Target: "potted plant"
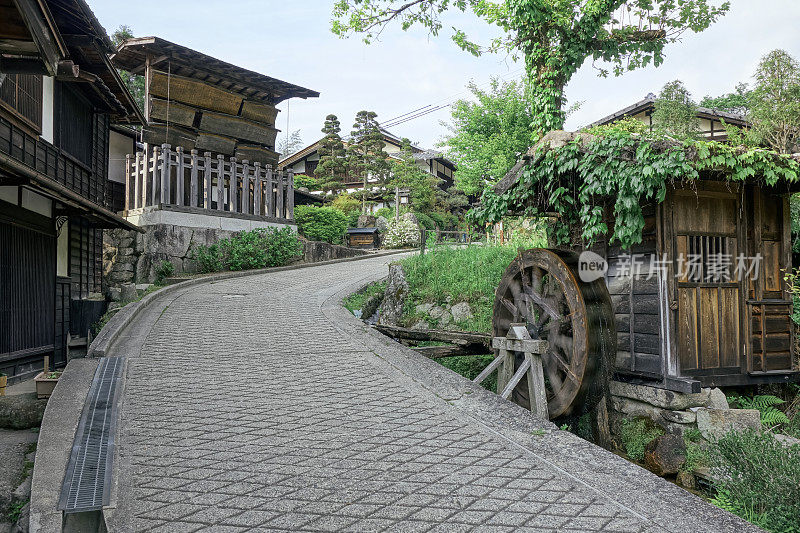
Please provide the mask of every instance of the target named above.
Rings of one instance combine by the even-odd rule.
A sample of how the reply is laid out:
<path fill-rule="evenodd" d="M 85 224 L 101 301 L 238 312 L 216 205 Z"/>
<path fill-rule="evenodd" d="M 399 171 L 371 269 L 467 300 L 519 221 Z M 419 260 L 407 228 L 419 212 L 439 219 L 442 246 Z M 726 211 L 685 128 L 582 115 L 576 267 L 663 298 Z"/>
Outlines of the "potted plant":
<path fill-rule="evenodd" d="M 53 392 L 62 373 L 61 371 L 49 371 L 49 357 L 45 356 L 43 371 L 37 375 L 34 379 L 36 387 L 37 397 L 41 399 L 49 398 Z"/>
<path fill-rule="evenodd" d="M 7 376 L 4 372 L 0 372 L 0 396 L 5 396 L 5 391 L 7 384 Z"/>

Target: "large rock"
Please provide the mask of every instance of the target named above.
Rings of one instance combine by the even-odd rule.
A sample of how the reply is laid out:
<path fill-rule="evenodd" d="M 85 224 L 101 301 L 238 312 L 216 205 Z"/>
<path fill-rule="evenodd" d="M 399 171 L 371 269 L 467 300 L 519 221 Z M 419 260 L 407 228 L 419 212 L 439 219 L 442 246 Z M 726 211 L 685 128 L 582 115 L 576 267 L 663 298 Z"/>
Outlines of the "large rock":
<path fill-rule="evenodd" d="M 717 409 L 729 409 L 729 405 L 726 397 L 723 391 L 719 388 L 715 388 L 710 390 L 709 399 L 707 405 L 708 408 Z"/>
<path fill-rule="evenodd" d="M 381 216 L 379 216 L 378 218 L 377 216 L 375 223 L 375 227 L 382 233 L 386 231 L 388 227 L 388 221 L 385 217 Z"/>
<path fill-rule="evenodd" d="M 385 325 L 399 325 L 402 317 L 405 303 L 409 292 L 409 287 L 401 264 L 392 264 L 389 268 L 388 284 L 384 294 L 384 298 L 378 310 L 379 316 L 378 323 Z"/>
<path fill-rule="evenodd" d="M 136 300 L 138 296 L 135 283 L 123 283 L 120 287 L 120 296 L 119 300 L 125 302 L 130 302 Z"/>
<path fill-rule="evenodd" d="M 376 227 L 376 217 L 372 215 L 363 214 L 358 217 L 357 224 L 357 228 L 367 228 Z"/>
<path fill-rule="evenodd" d="M 645 449 L 645 464 L 647 468 L 657 475 L 661 476 L 677 474 L 686 461 L 686 448 L 684 440 L 681 436 L 671 434 L 667 434 L 659 437 L 648 443 Z"/>
<path fill-rule="evenodd" d="M 30 393 L 17 395 L 0 397 L 0 428 L 20 430 L 40 427 L 45 408 L 47 404 L 47 399 L 38 400 L 36 393 Z"/>
<path fill-rule="evenodd" d="M 472 319 L 473 317 L 469 304 L 465 302 L 461 302 L 456 304 L 451 307 L 450 312 L 455 322 L 463 322 Z"/>
<path fill-rule="evenodd" d="M 697 426 L 703 437 L 708 440 L 715 440 L 720 438 L 731 431 L 740 432 L 749 429 L 761 430 L 760 414 L 758 410 L 752 409 L 714 409 L 705 408 L 697 410 Z"/>
<path fill-rule="evenodd" d="M 710 389 L 704 389 L 699 393 L 688 394 L 670 391 L 658 388 L 615 381 L 611 381 L 610 388 L 612 396 L 628 398 L 649 404 L 663 409 L 674 410 L 683 410 L 694 407 L 705 407 L 709 401 Z"/>

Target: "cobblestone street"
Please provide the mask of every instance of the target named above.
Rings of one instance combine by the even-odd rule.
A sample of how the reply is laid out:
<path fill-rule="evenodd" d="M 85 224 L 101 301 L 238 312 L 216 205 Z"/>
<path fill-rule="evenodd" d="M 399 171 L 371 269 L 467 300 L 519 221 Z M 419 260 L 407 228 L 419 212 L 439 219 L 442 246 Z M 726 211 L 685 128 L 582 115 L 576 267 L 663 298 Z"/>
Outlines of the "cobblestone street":
<path fill-rule="evenodd" d="M 354 325 L 341 325 L 335 305 L 346 289 L 385 275 L 391 256 L 238 278 L 181 290 L 148 309 L 116 351 L 128 355 L 115 474 L 115 508 L 109 524 L 112 531 L 496 531 L 744 531 L 756 529 L 612 455 L 555 430 L 531 444 L 479 419 L 446 394 L 435 394 L 423 381 L 376 348 L 380 343 Z M 611 486 L 601 480 L 617 467 L 620 485 Z M 574 458 L 574 470 L 555 462 Z M 515 416 L 530 417 L 520 409 L 508 409 Z M 535 440 L 528 429 L 524 439 Z"/>

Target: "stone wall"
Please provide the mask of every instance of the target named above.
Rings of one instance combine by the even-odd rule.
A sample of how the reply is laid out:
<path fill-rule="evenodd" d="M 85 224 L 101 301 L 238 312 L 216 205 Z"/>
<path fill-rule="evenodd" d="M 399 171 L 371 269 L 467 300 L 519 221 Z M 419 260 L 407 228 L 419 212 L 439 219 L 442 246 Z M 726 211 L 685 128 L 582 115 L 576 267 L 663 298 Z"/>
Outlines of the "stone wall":
<path fill-rule="evenodd" d="M 193 257 L 193 250 L 201 245 L 209 245 L 238 233 L 237 231 L 209 228 L 188 227 L 166 224 L 144 225 L 145 233 L 121 229 L 105 230 L 103 242 L 103 274 L 107 297 L 115 301 L 123 298 L 122 289 L 131 285 L 152 283 L 156 277 L 155 270 L 160 263 L 166 260 L 173 264 L 176 274 L 197 273 L 198 266 Z M 370 252 L 331 244 L 304 240 L 304 254 L 301 262 L 310 263 L 365 255 Z"/>

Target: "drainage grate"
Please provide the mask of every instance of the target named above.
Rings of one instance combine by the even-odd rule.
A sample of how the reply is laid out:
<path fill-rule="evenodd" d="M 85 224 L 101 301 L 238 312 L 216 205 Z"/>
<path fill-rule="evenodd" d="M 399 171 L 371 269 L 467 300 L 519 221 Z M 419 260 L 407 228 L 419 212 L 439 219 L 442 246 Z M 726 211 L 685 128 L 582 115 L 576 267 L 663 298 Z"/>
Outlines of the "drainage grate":
<path fill-rule="evenodd" d="M 113 456 L 114 433 L 117 415 L 115 397 L 124 363 L 124 358 L 101 358 L 93 380 L 76 434 L 59 501 L 58 509 L 68 513 L 76 513 L 101 509 L 109 503 L 111 484 L 111 464 Z"/>

